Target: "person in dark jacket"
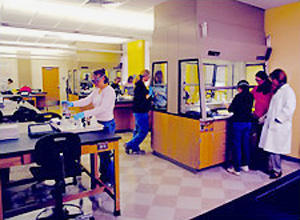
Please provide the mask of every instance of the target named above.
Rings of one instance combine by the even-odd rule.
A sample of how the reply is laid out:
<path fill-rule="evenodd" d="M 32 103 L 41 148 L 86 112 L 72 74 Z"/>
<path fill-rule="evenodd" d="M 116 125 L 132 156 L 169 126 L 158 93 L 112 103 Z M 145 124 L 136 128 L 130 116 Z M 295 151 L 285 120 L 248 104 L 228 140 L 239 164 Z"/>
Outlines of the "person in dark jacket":
<path fill-rule="evenodd" d="M 130 151 L 134 154 L 143 154 L 146 152 L 143 150 L 141 150 L 139 146 L 145 138 L 147 136 L 149 128 L 149 120 L 148 111 L 150 110 L 151 102 L 151 95 L 145 85 L 145 81 L 146 83 L 150 78 L 150 72 L 147 70 L 143 70 L 141 75 L 141 79 L 136 83 L 134 91 L 133 108 L 134 115 L 135 119 L 135 127 L 132 140 L 131 140 L 125 144 L 125 150 L 129 155 Z"/>
<path fill-rule="evenodd" d="M 231 118 L 232 128 L 231 126 L 232 148 L 232 155 L 233 167 L 231 166 L 227 168 L 227 171 L 231 173 L 236 175 L 240 175 L 240 171 L 242 170 L 246 172 L 250 170 L 248 166 L 249 164 L 250 154 L 249 149 L 250 141 L 251 121 L 252 117 L 251 115 L 254 98 L 253 95 L 249 91 L 249 83 L 245 80 L 240 80 L 237 85 L 237 89 L 239 93 L 235 96 L 231 104 L 228 109 L 228 111 L 233 113 L 233 116 Z"/>
<path fill-rule="evenodd" d="M 111 85 L 111 87 L 115 90 L 116 96 L 117 97 L 120 95 L 122 95 L 122 92 L 120 87 L 121 77 L 116 77 Z"/>

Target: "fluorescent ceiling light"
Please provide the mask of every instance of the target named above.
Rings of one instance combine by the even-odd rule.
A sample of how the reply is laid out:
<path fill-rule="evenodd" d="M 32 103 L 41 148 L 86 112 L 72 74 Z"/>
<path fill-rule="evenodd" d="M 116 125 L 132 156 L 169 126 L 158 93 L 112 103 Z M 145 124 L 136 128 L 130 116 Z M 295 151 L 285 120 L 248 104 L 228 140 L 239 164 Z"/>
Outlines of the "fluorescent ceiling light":
<path fill-rule="evenodd" d="M 82 34 L 73 33 L 59 32 L 40 30 L 32 29 L 18 28 L 12 27 L 0 26 L 0 35 L 3 34 L 12 34 L 10 35 L 16 34 L 20 36 L 25 36 L 41 38 L 46 37 L 52 38 L 57 40 L 61 40 L 73 42 L 75 41 L 90 42 L 100 43 L 117 44 L 122 44 L 131 40 L 127 38 L 111 37 L 101 36 Z"/>
<path fill-rule="evenodd" d="M 12 58 L 17 59 L 15 58 L 28 59 L 28 58 L 35 59 L 39 59 L 46 60 L 44 59 L 48 60 L 50 59 L 53 60 L 60 60 L 65 59 L 69 60 L 73 58 L 74 57 L 66 56 L 60 56 L 44 55 L 34 55 L 18 54 L 10 54 L 0 53 L 0 58 Z"/>
<path fill-rule="evenodd" d="M 51 44 L 31 43 L 22 42 L 4 41 L 0 41 L 0 47 L 2 50 L 2 52 L 9 50 L 9 52 L 24 51 L 30 52 L 32 54 L 36 53 L 37 51 L 44 54 L 50 54 L 54 52 L 52 51 L 60 52 L 64 51 L 64 53 L 67 52 L 71 52 L 75 53 L 77 51 L 101 52 L 108 53 L 123 54 L 123 50 L 113 50 L 103 49 L 85 48 L 81 48 L 83 47 L 78 48 L 74 46 L 55 44 Z"/>
<path fill-rule="evenodd" d="M 56 3 L 44 2 L 37 0 L 2 0 L 3 7 L 2 11 L 6 9 L 13 10 L 17 13 L 26 14 L 30 14 L 34 15 L 38 13 L 47 17 L 48 18 L 57 18 L 62 19 L 66 18 L 70 20 L 76 20 L 80 19 L 84 23 L 89 23 L 98 24 L 102 26 L 121 28 L 127 29 L 130 28 L 137 30 L 146 31 L 153 31 L 154 27 L 154 19 L 153 14 L 149 13 L 139 13 L 135 12 L 116 9 L 110 9 L 99 7 L 96 8 L 78 7 Z"/>
<path fill-rule="evenodd" d="M 76 52 L 74 51 L 69 51 L 57 49 L 47 49 L 25 47 L 27 48 L 20 47 L 8 46 L 0 46 L 0 49 L 1 53 L 12 53 L 10 54 L 18 53 L 16 54 L 21 53 L 35 55 L 70 55 L 74 54 L 75 56 Z"/>
<path fill-rule="evenodd" d="M 65 44 L 53 44 L 35 43 L 22 42 L 12 41 L 0 41 L 0 47 L 1 45 L 6 46 L 16 46 L 27 47 L 44 48 L 60 49 L 69 50 L 75 50 L 77 49 L 73 46 L 72 46 Z"/>

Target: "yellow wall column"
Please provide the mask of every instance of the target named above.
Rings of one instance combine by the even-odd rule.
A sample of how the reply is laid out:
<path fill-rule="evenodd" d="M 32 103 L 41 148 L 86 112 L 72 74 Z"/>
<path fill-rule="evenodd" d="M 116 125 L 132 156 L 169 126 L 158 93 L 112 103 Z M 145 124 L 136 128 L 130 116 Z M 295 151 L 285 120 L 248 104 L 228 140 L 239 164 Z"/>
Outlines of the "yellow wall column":
<path fill-rule="evenodd" d="M 145 67 L 145 41 L 143 40 L 136 40 L 138 41 L 131 42 L 127 44 L 128 54 L 128 76 L 132 76 L 134 75 L 138 76 L 140 73 Z"/>
<path fill-rule="evenodd" d="M 291 156 L 295 157 L 300 158 L 300 135 L 299 137 L 300 129 L 300 72 L 300 2 L 297 2 L 283 6 L 270 9 L 267 10 L 265 14 L 265 30 L 266 34 L 271 36 L 271 44 L 273 51 L 269 62 L 270 72 L 277 68 L 280 68 L 287 72 L 288 78 L 288 82 L 294 90 L 296 94 L 297 104 L 295 113 L 293 119 L 292 151 Z"/>

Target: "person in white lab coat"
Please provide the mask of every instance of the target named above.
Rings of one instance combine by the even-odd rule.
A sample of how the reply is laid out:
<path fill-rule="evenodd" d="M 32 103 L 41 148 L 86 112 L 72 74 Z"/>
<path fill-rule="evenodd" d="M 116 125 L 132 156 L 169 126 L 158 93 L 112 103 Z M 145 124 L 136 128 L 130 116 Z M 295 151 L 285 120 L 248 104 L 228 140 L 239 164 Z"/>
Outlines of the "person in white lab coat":
<path fill-rule="evenodd" d="M 274 90 L 274 94 L 271 100 L 263 128 L 259 144 L 259 147 L 264 149 L 268 154 L 268 162 L 270 178 L 273 179 L 280 177 L 282 175 L 281 160 L 281 154 L 289 154 L 291 151 L 292 127 L 292 119 L 296 106 L 296 99 L 295 94 L 293 90 L 287 83 L 287 77 L 285 72 L 280 69 L 276 69 L 270 74 L 270 78 L 272 82 L 272 86 Z"/>

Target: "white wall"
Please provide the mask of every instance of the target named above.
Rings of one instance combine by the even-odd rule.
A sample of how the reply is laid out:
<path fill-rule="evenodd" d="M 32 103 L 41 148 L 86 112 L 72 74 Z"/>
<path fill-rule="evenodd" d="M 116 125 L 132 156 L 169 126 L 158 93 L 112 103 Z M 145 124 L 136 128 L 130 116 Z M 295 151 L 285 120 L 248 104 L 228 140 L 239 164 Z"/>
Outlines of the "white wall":
<path fill-rule="evenodd" d="M 12 88 L 18 88 L 19 86 L 18 76 L 17 59 L 9 58 L 0 58 L 0 83 L 6 83 L 8 78 L 12 78 L 14 82 L 12 85 Z"/>

